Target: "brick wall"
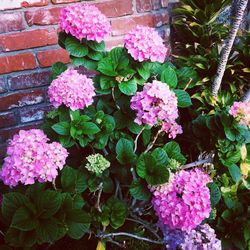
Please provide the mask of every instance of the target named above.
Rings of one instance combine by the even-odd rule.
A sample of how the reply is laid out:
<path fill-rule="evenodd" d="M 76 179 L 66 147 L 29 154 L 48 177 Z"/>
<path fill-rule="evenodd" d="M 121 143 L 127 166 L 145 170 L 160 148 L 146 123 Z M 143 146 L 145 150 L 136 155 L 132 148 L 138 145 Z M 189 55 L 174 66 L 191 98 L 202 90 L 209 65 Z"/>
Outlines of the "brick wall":
<path fill-rule="evenodd" d="M 46 89 L 51 65 L 58 61 L 69 63 L 69 58 L 67 52 L 59 47 L 57 43 L 58 16 L 61 8 L 68 4 L 74 4 L 78 0 L 1 0 L 0 3 L 0 159 L 5 154 L 6 142 L 12 135 L 20 129 L 28 129 L 34 127 L 38 127 L 41 123 L 45 113 L 49 109 L 49 104 L 46 97 Z M 108 48 L 122 43 L 123 35 L 137 24 L 148 25 L 157 28 L 166 41 L 169 33 L 167 8 L 168 4 L 168 0 L 96 0 L 87 2 L 96 5 L 105 15 L 109 17 L 112 27 L 112 34 L 107 41 Z"/>

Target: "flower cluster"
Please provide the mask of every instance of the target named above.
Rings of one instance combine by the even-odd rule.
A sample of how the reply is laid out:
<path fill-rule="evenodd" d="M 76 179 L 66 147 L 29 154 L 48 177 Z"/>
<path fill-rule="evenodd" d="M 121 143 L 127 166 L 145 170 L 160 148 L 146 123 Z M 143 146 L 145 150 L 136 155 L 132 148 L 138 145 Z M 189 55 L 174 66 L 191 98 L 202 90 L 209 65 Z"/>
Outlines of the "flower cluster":
<path fill-rule="evenodd" d="M 247 126 L 250 130 L 250 101 L 248 102 L 234 102 L 229 111 L 229 114 L 233 116 L 235 118 L 240 122 L 240 124 Z"/>
<path fill-rule="evenodd" d="M 182 170 L 173 176 L 168 183 L 158 187 L 154 190 L 152 202 L 157 215 L 162 223 L 168 226 L 173 229 L 178 229 L 190 231 L 192 229 L 193 229 L 202 222 L 205 218 L 209 217 L 211 209 L 210 200 L 210 193 L 208 187 L 205 185 L 210 182 L 209 176 L 199 169 L 188 171 Z"/>
<path fill-rule="evenodd" d="M 90 171 L 98 175 L 102 174 L 103 171 L 110 167 L 110 162 L 105 159 L 101 154 L 92 154 L 85 158 L 89 161 L 88 162 L 85 167 Z"/>
<path fill-rule="evenodd" d="M 65 163 L 66 159 L 68 155 L 67 150 L 62 147 L 60 143 L 54 142 L 49 145 L 48 140 L 49 140 L 42 130 L 37 129 L 33 129 L 26 131 L 21 129 L 18 134 L 14 135 L 13 139 L 10 142 L 7 149 L 7 156 L 4 160 L 0 176 L 6 186 L 14 187 L 20 182 L 25 185 L 32 184 L 37 180 L 40 182 L 51 182 L 55 179 L 58 174 L 58 169 L 62 169 Z"/>
<path fill-rule="evenodd" d="M 87 106 L 93 103 L 93 98 L 95 95 L 93 81 L 84 75 L 79 74 L 76 70 L 72 69 L 68 69 L 62 73 L 59 77 L 52 81 L 51 85 L 50 85 L 48 90 L 48 94 L 50 101 L 54 107 L 58 107 L 63 104 L 68 107 L 72 110 L 82 109 Z"/>
<path fill-rule="evenodd" d="M 106 16 L 101 13 L 95 6 L 87 4 L 77 4 L 66 7 L 61 10 L 60 18 L 59 16 L 59 22 L 61 30 L 66 32 L 67 34 L 69 33 L 73 36 L 80 40 L 85 39 L 94 41 L 99 42 L 103 41 L 107 35 L 109 35 L 111 28 L 110 24 Z"/>
<path fill-rule="evenodd" d="M 128 52 L 134 59 L 139 61 L 140 62 L 148 60 L 155 62 L 157 61 L 163 63 L 166 57 L 166 55 L 168 50 L 163 43 L 163 41 L 159 34 L 152 28 L 144 26 L 139 26 L 138 24 L 138 26 L 127 34 L 124 41 L 125 43 L 125 47 L 128 51 Z"/>
<path fill-rule="evenodd" d="M 161 130 L 169 134 L 169 138 L 175 138 L 177 134 L 181 134 L 182 130 L 181 126 L 177 124 L 175 120 L 178 118 L 177 98 L 174 92 L 170 90 L 168 85 L 159 81 L 154 80 L 153 83 L 146 83 L 142 91 L 136 93 L 136 95 L 132 97 L 131 102 L 131 109 L 137 111 L 137 115 L 135 121 L 139 125 L 143 124 L 147 124 L 151 126 L 158 125 L 162 126 Z"/>
<path fill-rule="evenodd" d="M 164 239 L 166 242 L 166 249 L 169 250 L 221 250 L 221 242 L 218 238 L 217 240 L 215 232 L 208 224 L 203 224 L 205 225 L 200 225 L 196 228 L 192 230 L 189 232 L 185 232 L 178 229 L 171 229 L 167 226 L 166 225 L 162 226 L 161 224 L 161 228 L 164 235 Z"/>

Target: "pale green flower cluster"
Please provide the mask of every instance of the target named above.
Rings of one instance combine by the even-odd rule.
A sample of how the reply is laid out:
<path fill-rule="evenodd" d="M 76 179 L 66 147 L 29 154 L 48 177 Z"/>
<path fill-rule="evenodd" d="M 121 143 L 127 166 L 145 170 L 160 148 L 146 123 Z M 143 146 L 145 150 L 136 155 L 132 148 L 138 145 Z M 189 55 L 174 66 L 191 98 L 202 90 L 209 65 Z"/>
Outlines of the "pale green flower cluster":
<path fill-rule="evenodd" d="M 89 161 L 88 162 L 85 167 L 91 172 L 92 172 L 98 175 L 102 174 L 104 170 L 105 170 L 110 167 L 110 162 L 103 157 L 102 155 L 97 153 L 98 154 L 94 154 L 90 155 L 87 157 L 85 158 Z"/>
<path fill-rule="evenodd" d="M 169 160 L 169 164 L 168 167 L 172 170 L 178 170 L 181 164 L 176 160 L 172 158 Z"/>

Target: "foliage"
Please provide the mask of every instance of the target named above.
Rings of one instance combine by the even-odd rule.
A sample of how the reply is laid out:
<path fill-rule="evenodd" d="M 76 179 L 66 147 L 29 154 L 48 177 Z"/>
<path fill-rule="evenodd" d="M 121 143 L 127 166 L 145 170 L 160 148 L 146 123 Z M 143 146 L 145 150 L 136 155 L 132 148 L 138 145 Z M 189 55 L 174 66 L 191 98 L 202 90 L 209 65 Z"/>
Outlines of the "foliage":
<path fill-rule="evenodd" d="M 235 121 L 233 117 L 228 114 L 229 108 L 236 99 L 240 98 L 249 86 L 249 32 L 241 30 L 231 53 L 223 79 L 222 88 L 216 100 L 211 96 L 211 87 L 216 71 L 220 54 L 222 41 L 227 37 L 228 31 L 227 23 L 219 23 L 218 18 L 222 10 L 228 5 L 230 1 L 196 1 L 182 0 L 182 5 L 174 10 L 175 52 L 175 61 L 178 69 L 176 74 L 186 80 L 188 91 L 192 95 L 193 104 L 196 108 L 196 112 L 192 111 L 186 118 L 186 122 L 191 124 L 186 126 L 187 139 L 193 138 L 189 152 L 194 153 L 198 145 L 199 151 L 213 152 L 215 154 L 214 169 L 210 169 L 215 181 L 209 185 L 211 193 L 211 200 L 214 210 L 209 219 L 222 241 L 224 249 L 247 249 L 249 245 L 249 226 L 246 222 L 249 218 L 249 173 L 249 130 Z M 238 227 L 237 232 L 231 229 Z"/>
<path fill-rule="evenodd" d="M 215 101 L 211 96 L 209 86 L 216 70 L 216 66 L 219 52 L 219 42 L 227 35 L 228 28 L 216 21 L 219 13 L 228 4 L 228 0 L 214 1 L 183 0 L 184 5 L 176 10 L 177 18 L 175 22 L 176 29 L 183 32 L 183 38 L 178 45 L 181 53 L 176 60 L 176 66 L 169 62 L 135 61 L 126 48 L 116 47 L 109 51 L 105 51 L 105 43 L 76 38 L 63 32 L 59 33 L 59 45 L 68 51 L 74 67 L 79 70 L 82 66 L 97 73 L 93 79 L 96 95 L 92 104 L 82 109 L 73 111 L 63 105 L 49 112 L 42 128 L 49 138 L 60 143 L 69 153 L 67 164 L 52 182 L 38 183 L 28 186 L 18 186 L 10 190 L 1 185 L 3 192 L 3 199 L 1 207 L 1 230 L 5 235 L 5 244 L 15 248 L 35 247 L 50 248 L 54 244 L 70 238 L 78 240 L 82 239 L 94 241 L 96 249 L 115 249 L 113 245 L 125 246 L 129 249 L 160 249 L 166 243 L 162 241 L 163 236 L 158 227 L 158 221 L 151 204 L 152 190 L 168 182 L 170 178 L 182 169 L 191 167 L 186 162 L 195 162 L 194 166 L 201 166 L 211 179 L 208 185 L 212 210 L 205 222 L 213 226 L 223 243 L 223 247 L 245 249 L 250 246 L 249 226 L 250 209 L 249 199 L 250 189 L 250 133 L 246 126 L 241 125 L 229 113 L 229 108 L 241 94 L 249 72 L 248 61 L 244 61 L 249 54 L 245 41 L 249 41 L 249 36 L 241 37 L 235 48 L 238 53 L 232 55 L 225 77 L 224 87 Z M 161 119 L 153 126 L 135 123 L 136 114 L 130 107 L 131 98 L 141 91 L 146 84 L 155 80 L 160 81 L 168 86 L 177 98 L 179 115 L 178 122 L 183 127 L 183 134 L 172 140 L 160 129 Z M 51 83 L 69 68 L 58 61 L 52 68 Z M 246 63 L 246 69 L 242 68 L 242 63 Z M 100 171 L 95 171 L 101 163 Z M 122 231 L 126 234 L 116 236 Z M 240 228 L 237 232 L 231 228 Z M 203 163 L 196 164 L 197 159 Z"/>

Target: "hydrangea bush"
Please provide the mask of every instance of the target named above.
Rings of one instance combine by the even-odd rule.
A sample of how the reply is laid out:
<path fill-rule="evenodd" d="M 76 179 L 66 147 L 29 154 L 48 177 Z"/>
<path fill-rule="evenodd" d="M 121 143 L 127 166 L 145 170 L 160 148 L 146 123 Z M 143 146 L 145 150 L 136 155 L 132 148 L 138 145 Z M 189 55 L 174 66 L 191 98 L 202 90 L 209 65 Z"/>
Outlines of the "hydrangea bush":
<path fill-rule="evenodd" d="M 171 62 L 167 61 L 167 49 L 162 39 L 153 28 L 138 26 L 126 35 L 124 39 L 125 46 L 106 51 L 104 39 L 110 32 L 110 25 L 107 19 L 95 6 L 80 3 L 62 9 L 60 19 L 59 45 L 69 52 L 72 64 L 68 65 L 58 62 L 52 67 L 48 97 L 54 109 L 48 113 L 42 129 L 33 129 L 26 131 L 19 131 L 8 144 L 7 156 L 4 160 L 0 174 L 2 181 L 3 196 L 1 204 L 1 229 L 6 245 L 17 248 L 40 247 L 47 250 L 58 242 L 83 239 L 88 249 L 132 249 L 178 249 L 217 250 L 228 242 L 219 240 L 213 228 L 217 207 L 240 206 L 243 214 L 248 205 L 237 202 L 235 198 L 239 189 L 243 197 L 249 197 L 248 173 L 250 159 L 249 136 L 249 104 L 230 100 L 227 104 L 223 98 L 214 103 L 214 108 L 207 113 L 202 113 L 191 100 L 192 89 L 187 89 L 185 79 Z M 81 67 L 96 71 L 93 79 L 81 73 Z M 244 236 L 249 240 L 249 224 L 246 219 L 243 230 Z M 226 209 L 221 219 L 229 220 L 232 215 Z M 197 137 L 205 142 L 194 143 Z"/>

